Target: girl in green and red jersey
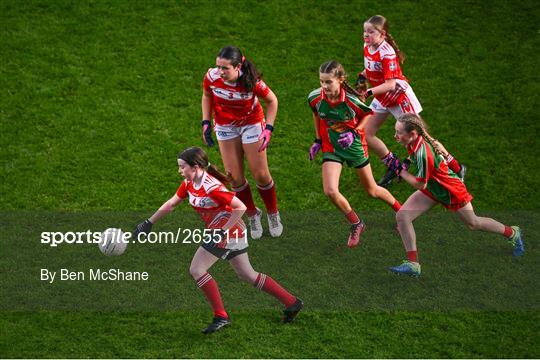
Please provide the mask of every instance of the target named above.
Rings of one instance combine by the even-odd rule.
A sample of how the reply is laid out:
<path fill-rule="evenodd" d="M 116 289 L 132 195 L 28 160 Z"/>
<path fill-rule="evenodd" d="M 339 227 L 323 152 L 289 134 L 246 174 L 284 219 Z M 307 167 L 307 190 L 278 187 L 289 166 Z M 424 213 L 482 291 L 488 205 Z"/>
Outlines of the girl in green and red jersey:
<path fill-rule="evenodd" d="M 407 148 L 410 157 L 397 167 L 396 174 L 418 190 L 410 196 L 397 213 L 396 218 L 400 235 L 407 253 L 407 259 L 402 265 L 389 268 L 393 272 L 419 276 L 421 271 L 417 256 L 416 235 L 412 224 L 415 219 L 438 203 L 440 203 L 448 209 L 457 213 L 462 221 L 472 230 L 478 230 L 500 234 L 507 238 L 513 247 L 513 256 L 520 256 L 524 254 L 524 244 L 520 228 L 516 226 L 509 227 L 491 218 L 480 217 L 475 214 L 471 201 L 473 197 L 468 192 L 463 182 L 456 173 L 450 169 L 444 157 L 438 141 L 432 138 L 427 131 L 424 121 L 417 114 L 404 114 L 398 118 L 395 127 L 395 137 L 398 142 Z M 415 169 L 414 175 L 407 171 L 411 164 Z"/>
<path fill-rule="evenodd" d="M 347 200 L 339 191 L 339 181 L 343 163 L 355 168 L 358 176 L 363 187 L 370 196 L 380 199 L 392 206 L 393 210 L 398 211 L 401 205 L 392 195 L 389 191 L 377 185 L 374 179 L 369 162 L 368 151 L 363 126 L 367 116 L 371 114 L 369 108 L 354 95 L 355 91 L 347 84 L 345 71 L 342 65 L 333 60 L 320 65 L 319 74 L 321 87 L 311 92 L 308 97 L 308 101 L 313 113 L 315 132 L 315 140 L 310 149 L 310 161 L 322 148 L 323 154 L 322 176 L 324 193 L 329 197 L 336 207 L 344 213 L 351 226 L 350 234 L 348 240 L 348 246 L 353 247 L 359 244 L 361 234 L 364 230 L 365 226 Z"/>

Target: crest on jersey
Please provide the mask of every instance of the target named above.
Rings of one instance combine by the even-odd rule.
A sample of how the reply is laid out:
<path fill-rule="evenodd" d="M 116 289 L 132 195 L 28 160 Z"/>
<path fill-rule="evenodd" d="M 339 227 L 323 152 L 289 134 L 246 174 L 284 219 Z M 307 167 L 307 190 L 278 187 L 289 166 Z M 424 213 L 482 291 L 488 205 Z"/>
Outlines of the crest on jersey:
<path fill-rule="evenodd" d="M 389 70 L 391 71 L 395 71 L 397 67 L 395 61 L 391 61 L 393 62 L 390 62 L 389 66 Z"/>
<path fill-rule="evenodd" d="M 406 99 L 405 99 L 401 102 L 401 106 L 404 111 L 406 111 L 410 110 L 410 106 L 411 106 L 410 102 Z"/>
<path fill-rule="evenodd" d="M 201 208 L 209 208 L 217 206 L 217 205 L 211 198 L 207 197 L 191 197 L 190 195 L 190 202 L 193 206 Z"/>

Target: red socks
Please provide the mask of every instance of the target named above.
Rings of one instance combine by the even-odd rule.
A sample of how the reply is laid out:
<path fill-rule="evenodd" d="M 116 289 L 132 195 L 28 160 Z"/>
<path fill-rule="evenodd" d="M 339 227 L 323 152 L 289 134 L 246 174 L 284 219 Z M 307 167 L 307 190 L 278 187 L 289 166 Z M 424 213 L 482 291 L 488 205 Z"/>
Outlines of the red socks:
<path fill-rule="evenodd" d="M 273 180 L 266 186 L 261 186 L 257 185 L 258 190 L 265 205 L 268 214 L 272 214 L 278 212 L 277 205 L 277 199 L 275 187 Z"/>
<path fill-rule="evenodd" d="M 402 205 L 396 200 L 392 206 L 391 204 L 392 209 L 396 212 L 399 211 Z"/>
<path fill-rule="evenodd" d="M 347 219 L 350 224 L 356 224 L 360 222 L 360 218 L 358 216 L 355 212 L 356 211 L 352 210 L 347 214 L 345 215 Z"/>
<path fill-rule="evenodd" d="M 253 285 L 259 289 L 273 296 L 279 300 L 285 307 L 289 307 L 293 305 L 296 301 L 296 297 L 292 295 L 278 283 L 269 276 L 263 273 L 259 273 L 258 277 Z"/>
<path fill-rule="evenodd" d="M 411 262 L 418 262 L 417 257 L 417 252 L 416 250 L 414 251 L 407 251 L 407 259 Z"/>
<path fill-rule="evenodd" d="M 246 211 L 246 215 L 251 216 L 255 215 L 257 211 L 252 197 L 252 193 L 248 182 L 246 181 L 244 184 L 237 188 L 232 188 L 232 190 L 236 192 L 236 196 L 246 205 L 247 210 Z"/>
<path fill-rule="evenodd" d="M 277 203 L 277 199 L 275 187 L 273 180 L 266 186 L 261 186 L 257 185 L 258 190 L 265 205 L 268 214 L 272 214 L 278 212 Z M 247 180 L 244 184 L 237 188 L 231 189 L 236 192 L 236 196 L 245 204 L 247 209 L 245 213 L 249 216 L 252 216 L 256 214 L 256 208 L 254 203 L 250 186 Z"/>
<path fill-rule="evenodd" d="M 505 225 L 504 227 L 503 236 L 507 237 L 505 238 L 510 238 L 513 234 L 513 229 L 510 227 Z"/>
<path fill-rule="evenodd" d="M 230 318 L 225 310 L 217 284 L 210 274 L 206 273 L 197 280 L 197 286 L 202 290 L 211 306 L 215 317 Z"/>

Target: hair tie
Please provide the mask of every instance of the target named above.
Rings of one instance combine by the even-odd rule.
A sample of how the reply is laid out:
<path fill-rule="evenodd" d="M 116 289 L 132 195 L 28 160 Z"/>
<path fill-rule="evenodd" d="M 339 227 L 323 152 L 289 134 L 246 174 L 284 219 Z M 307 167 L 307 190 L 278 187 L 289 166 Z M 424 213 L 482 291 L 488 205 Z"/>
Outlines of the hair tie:
<path fill-rule="evenodd" d="M 210 167 L 211 163 L 209 162 L 208 161 L 207 168 Z"/>
<path fill-rule="evenodd" d="M 245 61 L 245 57 L 243 55 L 241 59 L 241 64 L 243 65 Z"/>

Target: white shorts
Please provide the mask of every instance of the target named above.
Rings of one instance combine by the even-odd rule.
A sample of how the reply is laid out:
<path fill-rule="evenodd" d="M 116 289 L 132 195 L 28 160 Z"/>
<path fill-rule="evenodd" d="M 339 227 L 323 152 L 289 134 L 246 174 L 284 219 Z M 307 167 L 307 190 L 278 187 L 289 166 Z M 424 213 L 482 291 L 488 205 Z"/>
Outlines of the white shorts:
<path fill-rule="evenodd" d="M 240 137 L 243 144 L 248 144 L 258 142 L 260 134 L 262 133 L 264 126 L 264 122 L 260 122 L 255 124 L 242 126 L 226 125 L 220 125 L 216 124 L 215 127 L 216 138 L 220 141 L 230 140 L 235 138 Z"/>
<path fill-rule="evenodd" d="M 384 107 L 377 99 L 373 99 L 372 103 L 370 104 L 370 108 L 376 113 L 391 113 L 395 119 L 406 113 L 411 113 L 418 114 L 422 111 L 422 107 L 410 85 L 405 92 L 405 97 L 403 101 L 399 104 L 394 106 L 388 107 Z"/>

